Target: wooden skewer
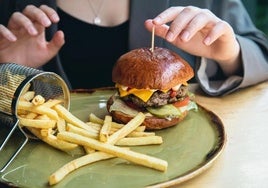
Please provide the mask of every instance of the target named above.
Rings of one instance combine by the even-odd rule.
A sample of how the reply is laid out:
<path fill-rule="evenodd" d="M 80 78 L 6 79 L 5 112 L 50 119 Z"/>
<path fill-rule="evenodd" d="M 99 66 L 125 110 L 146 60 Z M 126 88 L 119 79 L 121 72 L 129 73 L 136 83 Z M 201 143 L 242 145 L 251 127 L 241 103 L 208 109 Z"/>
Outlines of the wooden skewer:
<path fill-rule="evenodd" d="M 153 26 L 152 30 L 152 34 L 151 47 L 151 51 L 154 52 L 154 36 L 155 30 L 155 26 Z"/>

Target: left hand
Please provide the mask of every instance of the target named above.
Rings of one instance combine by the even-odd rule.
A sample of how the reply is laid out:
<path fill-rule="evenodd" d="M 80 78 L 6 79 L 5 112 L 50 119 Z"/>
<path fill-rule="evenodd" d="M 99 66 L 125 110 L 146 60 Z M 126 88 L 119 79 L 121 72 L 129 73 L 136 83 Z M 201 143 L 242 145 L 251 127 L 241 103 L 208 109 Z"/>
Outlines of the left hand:
<path fill-rule="evenodd" d="M 155 35 L 156 35 L 165 39 L 177 47 L 193 55 L 208 58 L 217 61 L 227 76 L 228 75 L 233 74 L 239 70 L 241 66 L 240 57 L 240 47 L 237 41 L 232 27 L 226 22 L 217 17 L 209 10 L 191 6 L 185 7 L 177 6 L 179 7 L 171 7 L 161 13 L 153 19 L 149 19 L 145 21 L 145 26 L 150 32 L 155 25 Z M 170 26 L 166 24 L 170 22 Z"/>
<path fill-rule="evenodd" d="M 56 11 L 49 7 L 45 5 L 41 5 L 40 7 L 36 7 L 32 5 L 28 5 L 22 12 L 14 12 L 11 16 L 6 27 L 0 24 L 0 63 L 11 62 L 35 68 L 37 68 L 43 65 L 56 55 L 65 42 L 64 37 L 64 33 L 60 30 L 56 32 L 53 36 L 51 40 L 47 41 L 45 35 L 46 29 L 53 23 L 59 22 L 59 18 Z"/>

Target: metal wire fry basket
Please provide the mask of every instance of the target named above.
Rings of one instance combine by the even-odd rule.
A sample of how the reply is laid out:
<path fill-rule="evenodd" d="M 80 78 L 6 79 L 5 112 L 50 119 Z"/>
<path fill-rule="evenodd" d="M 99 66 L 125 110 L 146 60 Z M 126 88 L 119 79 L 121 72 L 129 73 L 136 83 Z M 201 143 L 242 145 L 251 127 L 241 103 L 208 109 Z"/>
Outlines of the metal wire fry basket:
<path fill-rule="evenodd" d="M 70 93 L 68 88 L 66 84 L 62 78 L 58 75 L 52 72 L 47 72 L 27 67 L 12 63 L 7 63 L 3 64 L 0 64 L 0 132 L 1 130 L 0 139 L 0 152 L 4 153 L 4 148 L 12 135 L 16 129 L 16 134 L 20 134 L 23 138 L 23 140 L 20 144 L 15 151 L 4 163 L 4 165 L 0 166 L 0 172 L 3 172 L 21 150 L 28 141 L 28 136 L 20 126 L 18 126 L 19 122 L 17 112 L 17 108 L 18 102 L 20 98 L 25 92 L 30 91 L 34 91 L 36 95 L 42 95 L 46 100 L 51 99 L 59 99 L 63 101 L 65 108 L 69 109 L 70 103 Z"/>

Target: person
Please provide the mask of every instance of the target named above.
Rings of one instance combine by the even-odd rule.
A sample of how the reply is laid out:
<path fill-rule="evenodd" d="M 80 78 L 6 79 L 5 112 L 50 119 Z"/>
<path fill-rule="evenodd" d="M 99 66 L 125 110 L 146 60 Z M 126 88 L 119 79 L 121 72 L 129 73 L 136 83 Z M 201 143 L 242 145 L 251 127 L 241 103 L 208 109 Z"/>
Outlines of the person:
<path fill-rule="evenodd" d="M 111 79 L 112 66 L 119 56 L 133 49 L 143 47 L 150 47 L 151 43 L 152 28 L 155 27 L 155 45 L 171 49 L 176 52 L 189 62 L 195 71 L 194 79 L 207 94 L 213 96 L 226 95 L 239 89 L 259 83 L 268 79 L 268 43 L 267 36 L 254 26 L 241 1 L 237 0 L 171 0 L 131 0 L 81 0 L 77 1 L 65 0 L 27 0 L 23 1 L 9 0 L 0 0 L 0 63 L 11 62 L 58 73 L 66 82 L 71 89 L 84 88 L 92 88 L 110 86 L 114 84 Z"/>

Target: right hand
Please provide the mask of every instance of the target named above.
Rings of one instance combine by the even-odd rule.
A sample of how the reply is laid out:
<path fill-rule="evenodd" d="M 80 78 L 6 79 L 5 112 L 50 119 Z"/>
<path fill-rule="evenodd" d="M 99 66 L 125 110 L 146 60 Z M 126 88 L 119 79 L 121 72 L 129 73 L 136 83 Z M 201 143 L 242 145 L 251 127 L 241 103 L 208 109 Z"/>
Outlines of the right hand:
<path fill-rule="evenodd" d="M 171 7 L 161 13 L 153 19 L 146 20 L 145 25 L 148 30 L 152 31 L 153 26 L 155 26 L 155 33 L 156 35 L 165 39 L 172 44 L 188 53 L 196 56 L 203 57 L 214 60 L 219 64 L 226 76 L 237 74 L 242 72 L 242 65 L 240 47 L 233 29 L 229 23 L 217 17 L 214 13 L 209 10 L 191 6 L 184 7 L 178 6 L 176 7 Z"/>
<path fill-rule="evenodd" d="M 30 67 L 37 68 L 43 65 L 56 55 L 64 43 L 64 35 L 62 31 L 57 31 L 49 42 L 45 37 L 45 28 L 49 27 L 52 23 L 56 23 L 59 21 L 59 17 L 55 10 L 45 5 L 41 5 L 39 8 L 32 5 L 28 5 L 22 12 L 16 12 L 12 14 L 8 23 L 7 27 L 0 24 L 0 63 L 10 62 L 19 64 Z"/>

